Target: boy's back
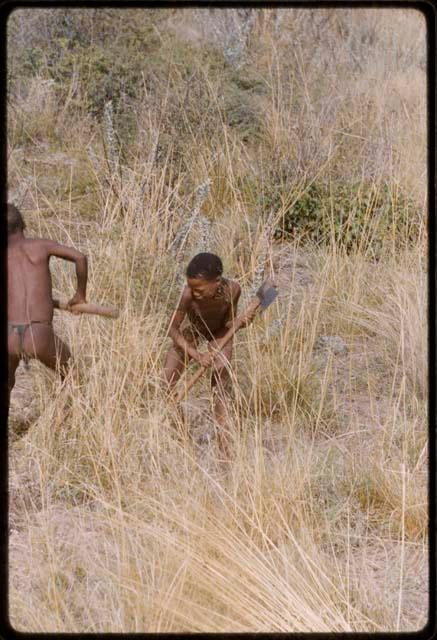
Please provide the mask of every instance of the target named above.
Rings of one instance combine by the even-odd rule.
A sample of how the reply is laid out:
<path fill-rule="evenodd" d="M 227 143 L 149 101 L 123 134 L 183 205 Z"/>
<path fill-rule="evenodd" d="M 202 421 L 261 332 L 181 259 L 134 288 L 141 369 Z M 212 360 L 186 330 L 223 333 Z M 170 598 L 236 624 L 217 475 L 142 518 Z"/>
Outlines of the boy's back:
<path fill-rule="evenodd" d="M 13 240 L 9 239 L 7 255 L 8 259 L 8 322 L 27 323 L 34 321 L 51 322 L 53 317 L 52 284 L 49 266 L 49 241 L 37 238 L 33 239 L 22 237 Z"/>
<path fill-rule="evenodd" d="M 67 304 L 70 306 L 86 301 L 87 269 L 87 259 L 85 255 L 73 248 L 62 245 L 49 239 L 27 238 L 24 233 L 25 224 L 20 212 L 15 205 L 7 204 L 8 242 L 7 256 L 8 264 L 8 389 L 9 395 L 15 383 L 15 373 L 20 359 L 36 358 L 52 369 L 59 368 L 62 376 L 66 374 L 70 353 L 68 347 L 54 333 L 52 324 L 53 314 L 52 285 L 49 263 L 50 256 L 58 257 L 75 263 L 77 283 L 76 293 Z"/>

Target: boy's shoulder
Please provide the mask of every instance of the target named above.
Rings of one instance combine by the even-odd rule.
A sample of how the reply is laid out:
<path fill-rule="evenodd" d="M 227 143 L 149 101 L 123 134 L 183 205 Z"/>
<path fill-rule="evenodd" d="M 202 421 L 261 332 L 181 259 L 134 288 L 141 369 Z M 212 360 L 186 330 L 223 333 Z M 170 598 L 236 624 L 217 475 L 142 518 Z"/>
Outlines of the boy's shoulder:
<path fill-rule="evenodd" d="M 16 240 L 13 244 L 8 244 L 8 248 L 14 249 L 19 248 L 30 249 L 30 250 L 34 248 L 38 249 L 46 246 L 47 240 L 37 237 L 28 237 L 23 235 L 20 239 Z"/>
<path fill-rule="evenodd" d="M 47 246 L 54 243 L 53 242 L 53 241 L 47 238 L 43 238 L 35 236 L 29 237 L 24 235 L 21 243 L 27 246 L 33 246 L 38 247 Z"/>
<path fill-rule="evenodd" d="M 20 242 L 16 243 L 10 247 L 8 245 L 8 251 L 13 255 L 25 255 L 30 261 L 34 263 L 47 260 L 51 254 L 54 246 L 56 246 L 56 242 L 46 238 L 34 237 L 26 237 L 28 236 L 22 238 Z"/>
<path fill-rule="evenodd" d="M 183 309 L 185 310 L 192 302 L 193 301 L 192 294 L 190 287 L 187 285 L 185 285 L 180 296 L 178 307 L 179 309 Z"/>
<path fill-rule="evenodd" d="M 241 287 L 237 281 L 236 280 L 232 280 L 228 278 L 227 281 L 229 287 L 233 295 L 239 294 L 241 291 Z"/>
<path fill-rule="evenodd" d="M 54 244 L 56 244 L 54 241 L 47 238 L 35 237 L 29 237 L 31 238 L 26 237 L 24 240 L 23 246 L 28 250 L 32 252 L 47 253 Z"/>
<path fill-rule="evenodd" d="M 51 243 L 55 242 L 54 241 L 48 238 L 38 237 L 40 236 L 33 236 L 35 237 L 26 238 L 28 241 L 36 245 L 36 244 L 41 245 Z"/>

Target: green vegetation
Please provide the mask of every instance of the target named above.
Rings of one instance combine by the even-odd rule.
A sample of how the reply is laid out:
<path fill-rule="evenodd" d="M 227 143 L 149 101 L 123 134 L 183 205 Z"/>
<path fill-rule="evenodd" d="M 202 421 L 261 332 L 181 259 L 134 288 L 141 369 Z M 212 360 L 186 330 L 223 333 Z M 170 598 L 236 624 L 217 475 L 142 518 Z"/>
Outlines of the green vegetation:
<path fill-rule="evenodd" d="M 392 249 L 396 251 L 405 246 L 413 246 L 417 241 L 421 224 L 420 209 L 388 183 L 381 184 L 369 183 L 326 185 L 313 183 L 301 194 L 297 194 L 293 202 L 293 194 L 288 195 L 289 206 L 280 203 L 286 199 L 280 196 L 277 208 L 282 214 L 279 224 L 275 232 L 276 237 L 288 238 L 301 237 L 319 244 L 332 242 L 348 251 L 355 249 L 380 257 L 383 244 L 392 240 Z"/>

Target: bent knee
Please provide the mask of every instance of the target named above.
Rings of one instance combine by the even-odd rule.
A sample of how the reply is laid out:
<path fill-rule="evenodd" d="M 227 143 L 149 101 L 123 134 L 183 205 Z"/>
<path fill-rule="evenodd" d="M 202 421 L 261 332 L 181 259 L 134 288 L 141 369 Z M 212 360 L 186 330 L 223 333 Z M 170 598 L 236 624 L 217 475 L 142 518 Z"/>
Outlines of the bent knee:
<path fill-rule="evenodd" d="M 228 368 L 223 365 L 216 368 L 212 371 L 211 378 L 211 385 L 226 388 L 230 387 L 230 376 Z"/>
<path fill-rule="evenodd" d="M 177 369 L 171 368 L 173 369 L 164 369 L 164 379 L 168 386 L 173 387 L 177 382 L 180 376 L 180 371 Z"/>
<path fill-rule="evenodd" d="M 229 373 L 230 363 L 229 359 L 223 356 L 216 358 L 212 366 L 212 374 L 213 376 L 221 378 L 229 377 Z"/>

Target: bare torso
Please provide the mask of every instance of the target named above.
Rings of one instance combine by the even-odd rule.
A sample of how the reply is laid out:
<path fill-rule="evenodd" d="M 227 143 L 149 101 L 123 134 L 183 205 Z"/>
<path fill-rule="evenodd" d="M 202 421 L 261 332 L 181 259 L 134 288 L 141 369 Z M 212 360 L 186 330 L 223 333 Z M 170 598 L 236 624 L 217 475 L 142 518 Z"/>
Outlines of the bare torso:
<path fill-rule="evenodd" d="M 219 385 L 221 390 L 229 381 L 229 367 L 232 351 L 232 336 L 228 341 L 226 345 L 220 348 L 220 356 L 213 356 L 212 350 L 219 348 L 215 340 L 223 337 L 230 328 L 237 313 L 237 308 L 241 290 L 237 282 L 221 278 L 217 288 L 211 296 L 199 291 L 199 286 L 192 282 L 185 286 L 171 321 L 169 329 L 169 335 L 173 341 L 173 345 L 167 353 L 164 369 L 165 379 L 170 388 L 174 387 L 178 380 L 189 359 L 193 358 L 204 367 L 212 366 L 211 382 L 213 386 Z M 215 413 L 222 415 L 225 410 L 222 397 L 216 399 Z M 204 337 L 208 342 L 208 351 L 199 352 L 198 347 L 199 343 L 198 339 Z M 181 326 L 184 321 L 188 325 L 185 328 Z"/>
<path fill-rule="evenodd" d="M 190 294 L 188 296 L 186 312 L 190 323 L 198 332 L 208 338 L 220 338 L 226 331 L 226 322 L 231 319 L 233 310 L 232 305 L 235 298 L 235 288 L 239 286 L 229 280 L 224 279 L 218 290 L 214 298 L 200 301 L 194 300 Z"/>
<path fill-rule="evenodd" d="M 47 241 L 42 239 L 21 237 L 15 238 L 9 238 L 7 254 L 8 286 L 8 322 L 12 323 L 51 322 L 53 317 L 52 283 L 49 265 L 50 254 Z"/>
<path fill-rule="evenodd" d="M 7 263 L 8 277 L 8 393 L 10 394 L 15 382 L 15 372 L 22 357 L 26 362 L 30 358 L 35 358 L 53 370 L 59 369 L 61 376 L 65 376 L 71 354 L 67 345 L 55 335 L 52 324 L 53 315 L 52 282 L 49 266 L 50 257 L 54 256 L 76 263 L 77 288 L 76 293 L 67 304 L 73 306 L 86 300 L 87 270 L 87 257 L 72 247 L 67 247 L 49 239 L 27 238 L 21 229 L 8 233 Z"/>

